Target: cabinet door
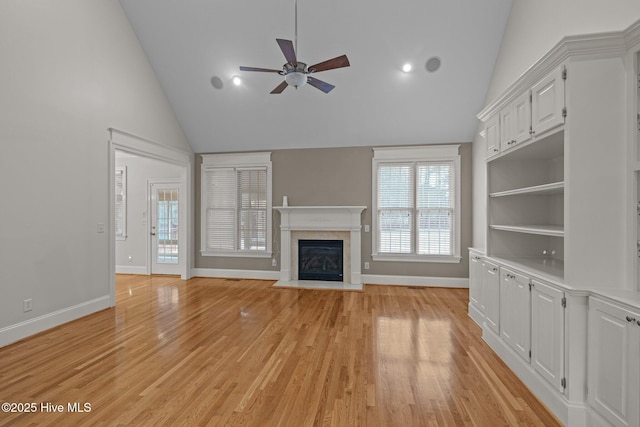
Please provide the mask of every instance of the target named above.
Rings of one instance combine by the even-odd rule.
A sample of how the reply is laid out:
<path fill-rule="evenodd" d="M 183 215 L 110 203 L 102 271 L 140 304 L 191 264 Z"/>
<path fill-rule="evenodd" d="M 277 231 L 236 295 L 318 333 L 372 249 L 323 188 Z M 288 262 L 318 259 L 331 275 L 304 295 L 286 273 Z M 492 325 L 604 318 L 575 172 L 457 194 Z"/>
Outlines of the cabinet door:
<path fill-rule="evenodd" d="M 499 152 L 500 133 L 499 132 L 499 115 L 497 114 L 487 121 L 485 127 L 485 135 L 487 154 L 487 158 L 498 154 Z"/>
<path fill-rule="evenodd" d="M 637 322 L 640 316 L 622 308 L 590 297 L 589 305 L 588 328 L 588 402 L 590 406 L 609 422 L 616 426 L 638 426 L 640 421 L 638 407 L 640 378 L 638 374 L 639 356 L 640 350 L 638 340 L 639 332 Z"/>
<path fill-rule="evenodd" d="M 516 141 L 514 136 L 515 132 L 515 110 L 512 103 L 500 111 L 500 151 L 504 151 L 512 146 Z"/>
<path fill-rule="evenodd" d="M 531 327 L 532 341 L 531 350 L 532 354 L 531 359 L 532 367 L 555 388 L 560 392 L 564 392 L 563 380 L 564 374 L 564 312 L 563 301 L 564 293 L 558 289 L 533 278 L 532 282 Z"/>
<path fill-rule="evenodd" d="M 530 278 L 511 271 L 505 268 L 500 268 L 500 304 L 501 336 L 503 340 L 507 344 L 526 361 L 529 362 L 530 358 L 530 342 L 531 314 L 530 287 L 529 289 Z"/>
<path fill-rule="evenodd" d="M 482 257 L 470 253 L 469 260 L 469 271 L 470 275 L 469 288 L 469 297 L 472 304 L 481 311 L 485 311 L 482 302 Z"/>
<path fill-rule="evenodd" d="M 484 260 L 483 265 L 483 295 L 485 306 L 485 324 L 496 333 L 500 334 L 500 286 L 499 269 L 498 265 L 492 263 Z"/>
<path fill-rule="evenodd" d="M 515 141 L 514 145 L 523 143 L 531 139 L 531 93 L 527 91 L 513 102 L 514 118 L 513 140 Z"/>
<path fill-rule="evenodd" d="M 562 78 L 562 68 L 560 67 L 532 87 L 532 129 L 535 135 L 558 126 L 564 123 L 563 111 L 564 105 L 564 81 Z"/>

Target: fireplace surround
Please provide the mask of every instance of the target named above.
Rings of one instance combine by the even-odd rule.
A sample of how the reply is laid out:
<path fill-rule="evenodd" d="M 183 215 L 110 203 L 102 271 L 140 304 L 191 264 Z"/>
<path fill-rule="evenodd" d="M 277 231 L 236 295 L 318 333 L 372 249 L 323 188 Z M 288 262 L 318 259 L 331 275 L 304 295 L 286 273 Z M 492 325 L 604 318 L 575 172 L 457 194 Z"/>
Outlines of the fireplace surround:
<path fill-rule="evenodd" d="M 343 278 L 342 282 L 346 285 L 361 285 L 361 214 L 367 208 L 363 206 L 287 206 L 285 207 L 273 207 L 280 213 L 281 223 L 281 256 L 280 283 L 293 284 L 301 280 L 298 276 L 298 241 L 302 239 L 317 240 L 343 240 Z"/>

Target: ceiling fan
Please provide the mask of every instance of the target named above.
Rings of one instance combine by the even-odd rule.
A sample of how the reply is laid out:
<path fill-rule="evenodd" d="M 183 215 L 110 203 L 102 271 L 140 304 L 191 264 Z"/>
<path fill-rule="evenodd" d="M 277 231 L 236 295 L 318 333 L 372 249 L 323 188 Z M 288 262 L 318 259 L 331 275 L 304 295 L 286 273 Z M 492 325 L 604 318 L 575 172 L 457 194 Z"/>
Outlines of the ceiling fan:
<path fill-rule="evenodd" d="M 280 94 L 290 85 L 297 88 L 307 83 L 316 88 L 326 93 L 330 92 L 335 86 L 315 78 L 311 74 L 323 71 L 350 66 L 348 58 L 344 55 L 334 58 L 309 66 L 305 63 L 298 61 L 296 56 L 297 46 L 297 0 L 295 1 L 295 38 L 296 44 L 295 49 L 292 40 L 280 39 L 276 40 L 287 62 L 283 65 L 282 70 L 252 67 L 240 66 L 240 71 L 252 71 L 277 73 L 284 76 L 284 81 L 269 93 L 274 94 Z"/>

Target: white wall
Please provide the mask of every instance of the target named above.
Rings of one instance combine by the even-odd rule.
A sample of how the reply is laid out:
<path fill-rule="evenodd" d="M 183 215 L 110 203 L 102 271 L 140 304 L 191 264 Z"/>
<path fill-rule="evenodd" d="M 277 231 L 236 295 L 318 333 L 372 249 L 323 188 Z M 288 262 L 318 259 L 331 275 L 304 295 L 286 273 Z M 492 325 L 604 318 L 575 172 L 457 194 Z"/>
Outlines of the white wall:
<path fill-rule="evenodd" d="M 117 240 L 115 248 L 116 252 L 116 273 L 146 274 L 146 267 L 148 262 L 147 239 L 149 230 L 148 225 L 147 187 L 149 179 L 162 179 L 167 178 L 181 180 L 183 168 L 175 165 L 156 160 L 116 152 L 116 166 L 125 166 L 127 171 L 127 195 L 126 199 L 127 207 L 127 236 L 125 240 Z"/>
<path fill-rule="evenodd" d="M 514 0 L 501 47 L 486 98 L 486 104 L 491 103 L 519 77 L 552 48 L 565 36 L 611 31 L 619 31 L 625 29 L 640 18 L 640 0 L 618 0 L 614 1 L 594 0 Z M 485 161 L 484 140 L 477 136 L 474 140 L 473 169 L 473 188 L 474 194 L 473 217 L 473 247 L 486 248 L 486 207 L 485 184 L 486 166 Z"/>
<path fill-rule="evenodd" d="M 0 207 L 0 345 L 105 306 L 108 302 L 109 289 L 108 234 L 97 232 L 97 223 L 108 223 L 108 127 L 114 127 L 160 143 L 190 151 L 187 141 L 118 2 L 113 0 L 31 0 L 3 0 L 0 4 L 0 55 L 2 61 L 0 108 L 0 191 L 4 197 Z M 23 299 L 33 298 L 33 311 L 23 313 Z"/>

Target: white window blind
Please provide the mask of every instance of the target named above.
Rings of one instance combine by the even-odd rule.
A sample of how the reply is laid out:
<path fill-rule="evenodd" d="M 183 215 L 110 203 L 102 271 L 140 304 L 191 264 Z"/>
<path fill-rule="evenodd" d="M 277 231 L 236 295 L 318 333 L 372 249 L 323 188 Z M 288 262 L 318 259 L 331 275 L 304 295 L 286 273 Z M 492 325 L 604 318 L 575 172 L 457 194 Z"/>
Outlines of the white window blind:
<path fill-rule="evenodd" d="M 203 166 L 202 174 L 203 178 L 202 201 L 203 206 L 202 215 L 203 238 L 202 253 L 206 255 L 239 256 L 270 256 L 271 195 L 270 162 L 261 162 L 266 165 L 246 166 L 233 166 L 234 160 L 256 163 L 259 161 L 250 162 L 242 155 L 208 155 L 203 158 L 211 164 Z M 256 160 L 265 160 L 265 155 Z M 220 163 L 224 166 L 218 167 Z"/>
<path fill-rule="evenodd" d="M 386 148 L 374 150 L 374 202 L 375 208 L 373 257 L 378 260 L 429 260 L 445 262 L 459 262 L 459 179 L 459 165 L 458 146 L 430 146 L 426 147 Z"/>
<path fill-rule="evenodd" d="M 115 171 L 115 235 L 117 240 L 122 240 L 126 239 L 126 194 L 127 190 L 126 167 L 122 166 L 123 167 L 116 167 Z"/>
<path fill-rule="evenodd" d="M 234 169 L 213 169 L 205 172 L 207 177 L 207 187 L 206 191 L 207 197 L 207 219 L 206 223 L 207 237 L 206 248 L 210 250 L 224 252 L 231 252 L 235 250 L 236 246 L 235 236 L 236 224 L 236 173 Z"/>
<path fill-rule="evenodd" d="M 416 207 L 418 219 L 417 224 L 417 253 L 424 255 L 453 255 L 453 239 L 455 234 L 453 218 L 455 211 L 455 184 L 454 166 L 453 162 L 433 162 L 417 165 L 417 200 Z"/>
<path fill-rule="evenodd" d="M 267 173 L 266 169 L 252 170 L 237 170 L 238 201 L 239 207 L 238 217 L 239 241 L 239 250 L 253 250 L 262 251 L 266 250 L 266 232 L 267 226 L 266 222 L 267 210 Z"/>
<path fill-rule="evenodd" d="M 414 176 L 413 164 L 381 164 L 378 168 L 378 189 L 377 193 L 378 207 L 378 223 L 379 227 L 378 240 L 379 252 L 385 253 L 406 254 L 413 252 L 414 190 Z"/>

